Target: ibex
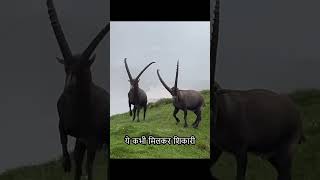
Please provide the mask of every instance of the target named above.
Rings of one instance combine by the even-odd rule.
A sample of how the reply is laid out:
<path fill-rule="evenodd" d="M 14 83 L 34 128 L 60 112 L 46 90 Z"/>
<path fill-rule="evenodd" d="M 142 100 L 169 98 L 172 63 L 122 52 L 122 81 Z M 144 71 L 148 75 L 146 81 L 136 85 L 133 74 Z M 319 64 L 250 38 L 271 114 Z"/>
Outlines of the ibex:
<path fill-rule="evenodd" d="M 85 50 L 81 54 L 73 55 L 65 38 L 63 31 L 59 22 L 55 8 L 52 0 L 47 0 L 47 4 L 48 12 L 53 30 L 61 51 L 63 58 L 57 58 L 59 63 L 63 64 L 66 73 L 64 89 L 57 103 L 57 107 L 60 120 L 59 121 L 59 130 L 63 156 L 63 165 L 65 172 L 71 172 L 71 163 L 67 147 L 68 139 L 68 135 L 75 137 L 76 141 L 74 152 L 75 166 L 76 164 L 74 180 L 80 180 L 82 173 L 82 163 L 86 149 L 87 151 L 87 163 L 86 167 L 88 178 L 89 180 L 93 180 L 92 170 L 96 151 L 101 148 L 104 144 L 108 144 L 107 130 L 109 129 L 109 124 L 108 120 L 109 116 L 109 94 L 102 88 L 94 84 L 93 82 L 90 68 L 95 59 L 95 55 L 91 56 L 98 45 L 105 36 L 110 31 L 110 25 L 108 24 L 104 27 Z"/>
<path fill-rule="evenodd" d="M 131 85 L 130 89 L 128 93 L 128 97 L 129 111 L 131 117 L 132 115 L 131 105 L 133 105 L 134 106 L 133 111 L 133 120 L 131 121 L 134 121 L 136 117 L 136 112 L 137 114 L 138 123 L 139 121 L 139 113 L 141 108 L 143 107 L 144 109 L 144 121 L 145 119 L 147 107 L 147 97 L 146 93 L 139 87 L 140 76 L 144 73 L 143 72 L 152 64 L 156 62 L 152 62 L 147 65 L 138 75 L 136 78 L 132 78 L 130 71 L 127 64 L 126 57 L 124 60 L 125 66 L 129 79 L 130 85 Z"/>
<path fill-rule="evenodd" d="M 213 107 L 212 112 L 213 122 L 211 144 L 211 167 L 215 164 L 223 152 L 229 152 L 235 156 L 237 164 L 237 171 L 236 180 L 245 180 L 246 169 L 247 165 L 247 153 L 252 153 L 261 156 L 270 162 L 277 171 L 278 175 L 278 180 L 291 180 L 291 171 L 294 146 L 304 140 L 302 129 L 302 122 L 299 111 L 293 102 L 289 97 L 275 93 L 271 91 L 261 89 L 243 90 L 227 90 L 217 87 L 213 97 Z M 213 32 L 215 36 L 211 38 L 217 38 L 219 27 L 219 0 L 217 0 L 215 8 L 215 18 L 213 26 Z M 215 46 L 211 50 L 216 51 L 218 41 L 216 40 L 210 45 Z M 211 62 L 215 63 L 216 56 L 211 56 Z"/>
<path fill-rule="evenodd" d="M 178 117 L 176 116 L 180 109 L 184 112 L 184 118 L 185 124 L 184 122 L 184 127 L 188 127 L 187 120 L 187 110 L 193 111 L 196 115 L 197 116 L 195 122 L 191 125 L 195 128 L 196 128 L 198 127 L 201 120 L 201 109 L 204 104 L 204 99 L 199 92 L 198 92 L 194 90 L 182 90 L 178 89 L 177 85 L 178 81 L 179 62 L 178 60 L 177 64 L 175 82 L 174 87 L 170 88 L 168 87 L 161 77 L 159 73 L 159 69 L 157 70 L 157 74 L 159 79 L 162 84 L 172 96 L 173 104 L 175 108 L 173 113 L 173 117 L 177 120 L 177 125 L 180 121 Z"/>

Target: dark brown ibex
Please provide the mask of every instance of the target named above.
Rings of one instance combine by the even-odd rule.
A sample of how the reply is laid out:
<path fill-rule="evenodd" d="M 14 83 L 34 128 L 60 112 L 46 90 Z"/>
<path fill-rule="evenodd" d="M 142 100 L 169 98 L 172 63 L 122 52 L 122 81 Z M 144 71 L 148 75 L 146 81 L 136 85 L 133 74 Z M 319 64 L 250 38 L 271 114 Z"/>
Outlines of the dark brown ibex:
<path fill-rule="evenodd" d="M 177 123 L 177 125 L 180 121 L 177 116 L 176 116 L 179 110 L 185 111 L 184 112 L 184 120 L 185 122 L 184 127 L 188 127 L 187 120 L 187 110 L 193 111 L 196 115 L 197 116 L 195 121 L 192 126 L 195 128 L 197 128 L 201 120 L 201 113 L 202 107 L 204 104 L 204 100 L 200 93 L 198 91 L 192 90 L 182 90 L 178 89 L 177 85 L 178 81 L 179 62 L 178 60 L 177 65 L 176 74 L 174 87 L 170 88 L 166 84 L 161 77 L 159 73 L 159 69 L 157 70 L 157 74 L 160 81 L 165 88 L 169 91 L 172 96 L 173 104 L 175 108 L 173 114 L 174 118 L 176 119 Z"/>
<path fill-rule="evenodd" d="M 75 180 L 80 180 L 82 173 L 82 163 L 86 149 L 87 151 L 87 163 L 86 167 L 88 178 L 89 180 L 93 180 L 92 170 L 96 151 L 101 148 L 104 144 L 108 144 L 109 139 L 107 135 L 107 131 L 109 128 L 109 94 L 102 88 L 94 84 L 93 82 L 90 68 L 95 59 L 95 55 L 91 56 L 98 45 L 105 36 L 110 31 L 110 25 L 108 24 L 104 27 L 85 50 L 82 54 L 73 55 L 65 38 L 63 31 L 59 22 L 55 8 L 52 0 L 47 0 L 48 12 L 53 30 L 63 56 L 63 59 L 57 58 L 60 63 L 64 65 L 66 76 L 64 89 L 57 103 L 58 112 L 60 120 L 59 123 L 59 129 L 63 155 L 63 165 L 65 172 L 71 172 L 71 163 L 67 147 L 68 139 L 68 135 L 72 136 L 76 138 L 76 143 L 74 151 L 74 157 L 76 166 L 75 171 Z"/>
<path fill-rule="evenodd" d="M 278 180 L 291 180 L 291 171 L 294 146 L 304 140 L 302 129 L 302 123 L 298 109 L 289 97 L 275 93 L 271 91 L 260 89 L 255 89 L 243 91 L 237 90 L 230 90 L 222 89 L 216 84 L 212 98 L 213 105 L 211 110 L 213 119 L 211 130 L 212 139 L 211 146 L 211 167 L 215 164 L 223 152 L 228 152 L 232 154 L 236 157 L 237 167 L 237 171 L 236 180 L 245 180 L 247 164 L 247 153 L 252 153 L 260 155 L 269 161 L 278 172 Z M 214 13 L 215 17 L 213 27 L 213 35 L 211 43 L 211 62 L 215 64 L 218 40 L 219 22 L 219 9 L 220 5 L 219 0 L 217 0 Z M 213 83 L 215 79 L 211 79 Z"/>
<path fill-rule="evenodd" d="M 140 76 L 144 73 L 143 72 L 152 64 L 156 62 L 152 62 L 147 65 L 138 75 L 136 78 L 132 78 L 130 71 L 127 64 L 126 58 L 124 59 L 125 67 L 129 78 L 130 86 L 131 84 L 130 91 L 128 92 L 128 96 L 129 112 L 131 117 L 132 115 L 131 105 L 133 105 L 134 106 L 133 111 L 133 120 L 131 121 L 134 121 L 136 116 L 136 111 L 137 113 L 137 120 L 139 123 L 139 113 L 141 108 L 143 107 L 144 109 L 144 121 L 145 119 L 147 108 L 147 97 L 146 93 L 139 87 Z"/>

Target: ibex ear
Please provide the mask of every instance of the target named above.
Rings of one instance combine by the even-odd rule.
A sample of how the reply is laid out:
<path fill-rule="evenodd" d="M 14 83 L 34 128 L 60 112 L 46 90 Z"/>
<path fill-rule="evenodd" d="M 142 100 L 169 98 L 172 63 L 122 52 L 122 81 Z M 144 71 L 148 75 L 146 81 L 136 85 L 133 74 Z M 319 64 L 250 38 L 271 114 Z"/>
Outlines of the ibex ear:
<path fill-rule="evenodd" d="M 65 64 L 65 63 L 64 59 L 62 59 L 58 57 L 56 57 L 56 58 L 60 64 Z"/>
<path fill-rule="evenodd" d="M 90 66 L 91 66 L 95 60 L 96 56 L 96 54 L 95 54 L 89 59 L 88 64 Z"/>

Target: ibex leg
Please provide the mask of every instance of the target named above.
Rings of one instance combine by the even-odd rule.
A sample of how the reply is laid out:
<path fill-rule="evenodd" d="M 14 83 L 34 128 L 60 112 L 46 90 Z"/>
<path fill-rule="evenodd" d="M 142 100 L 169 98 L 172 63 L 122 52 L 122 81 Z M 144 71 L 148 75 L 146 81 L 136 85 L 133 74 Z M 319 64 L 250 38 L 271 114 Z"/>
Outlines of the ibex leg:
<path fill-rule="evenodd" d="M 96 144 L 92 142 L 93 143 L 90 143 L 87 149 L 87 162 L 86 166 L 88 178 L 88 180 L 93 180 L 93 168 L 96 152 Z"/>
<path fill-rule="evenodd" d="M 237 171 L 236 180 L 245 180 L 247 164 L 247 152 L 243 151 L 244 152 L 238 152 L 240 153 L 236 154 L 237 167 Z"/>
<path fill-rule="evenodd" d="M 77 139 L 76 142 L 74 152 L 75 166 L 76 164 L 75 171 L 75 178 L 73 179 L 77 180 L 80 180 L 82 175 L 82 165 L 85 151 L 86 147 L 84 143 L 83 143 Z"/>
<path fill-rule="evenodd" d="M 59 123 L 59 127 L 60 139 L 62 147 L 63 159 L 63 167 L 65 172 L 70 172 L 71 170 L 71 162 L 70 157 L 68 151 L 67 145 L 68 141 L 68 138 L 61 123 Z"/>
<path fill-rule="evenodd" d="M 176 120 L 176 124 L 178 124 L 180 121 L 178 117 L 176 116 L 179 111 L 179 109 L 177 108 L 175 108 L 173 114 L 173 115 Z"/>
<path fill-rule="evenodd" d="M 147 107 L 147 105 L 145 105 L 144 108 L 144 121 L 145 119 Z"/>
<path fill-rule="evenodd" d="M 132 116 L 132 113 L 131 106 L 130 102 L 128 102 L 129 106 L 129 115 Z"/>
<path fill-rule="evenodd" d="M 185 122 L 184 127 L 188 127 L 187 120 L 187 110 L 184 110 L 184 120 Z"/>
<path fill-rule="evenodd" d="M 222 151 L 216 147 L 215 146 L 211 146 L 211 148 L 212 148 L 210 152 L 211 153 L 210 157 L 211 155 L 210 164 L 210 169 L 214 168 L 215 165 L 218 160 L 222 154 Z M 214 173 L 211 173 L 213 177 L 214 180 L 218 180 L 214 175 Z"/>
<path fill-rule="evenodd" d="M 137 106 L 137 116 L 138 120 L 136 121 L 140 122 L 139 117 L 141 107 L 139 106 Z"/>
<path fill-rule="evenodd" d="M 292 160 L 292 152 L 287 150 L 281 150 L 273 156 L 274 157 L 269 158 L 269 161 L 277 171 L 278 175 L 278 176 L 277 180 L 291 180 L 291 176 Z"/>
<path fill-rule="evenodd" d="M 136 120 L 135 119 L 136 113 L 136 106 L 134 104 L 133 113 L 133 120 L 132 121 Z"/>
<path fill-rule="evenodd" d="M 193 123 L 193 127 L 196 128 L 197 128 L 201 120 L 201 110 L 199 110 L 195 112 L 196 116 L 197 116 L 195 122 Z"/>

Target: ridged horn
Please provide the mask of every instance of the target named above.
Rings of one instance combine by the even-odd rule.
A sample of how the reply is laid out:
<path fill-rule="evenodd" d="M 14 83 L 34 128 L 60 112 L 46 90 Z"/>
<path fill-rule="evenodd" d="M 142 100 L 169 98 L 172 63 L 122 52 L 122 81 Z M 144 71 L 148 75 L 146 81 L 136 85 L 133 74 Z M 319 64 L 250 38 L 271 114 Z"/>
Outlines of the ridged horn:
<path fill-rule="evenodd" d="M 56 12 L 53 1 L 51 0 L 47 0 L 47 4 L 48 12 L 51 23 L 51 25 L 54 31 L 55 35 L 56 38 L 63 56 L 65 60 L 71 57 L 72 55 L 72 53 L 69 47 L 67 40 L 66 40 L 62 29 Z"/>
<path fill-rule="evenodd" d="M 171 90 L 163 80 L 160 75 L 159 73 L 159 69 L 157 69 L 157 74 L 159 79 L 162 84 L 167 90 L 169 92 L 170 92 L 171 95 L 172 93 L 172 91 Z"/>
<path fill-rule="evenodd" d="M 156 62 L 152 62 L 150 63 L 140 72 L 136 78 L 137 79 L 141 78 L 140 77 L 143 73 L 151 64 L 155 63 Z"/>
<path fill-rule="evenodd" d="M 86 49 L 82 54 L 83 57 L 89 59 L 92 54 L 96 48 L 103 39 L 105 36 L 110 30 L 110 24 L 108 23 L 98 34 L 92 41 Z"/>
<path fill-rule="evenodd" d="M 124 58 L 125 67 L 130 81 L 132 81 L 132 77 L 129 69 L 127 63 L 126 59 L 128 58 Z"/>
<path fill-rule="evenodd" d="M 178 79 L 179 69 L 179 60 L 177 61 L 176 74 L 174 88 L 176 92 L 177 90 Z"/>
<path fill-rule="evenodd" d="M 211 40 L 210 55 L 211 53 L 210 58 L 212 63 L 212 67 L 211 74 L 212 74 L 211 78 L 214 83 L 215 79 L 215 72 L 216 66 L 217 52 L 219 36 L 219 26 L 220 8 L 220 0 L 216 0 L 215 8 L 214 13 L 214 20 Z"/>

